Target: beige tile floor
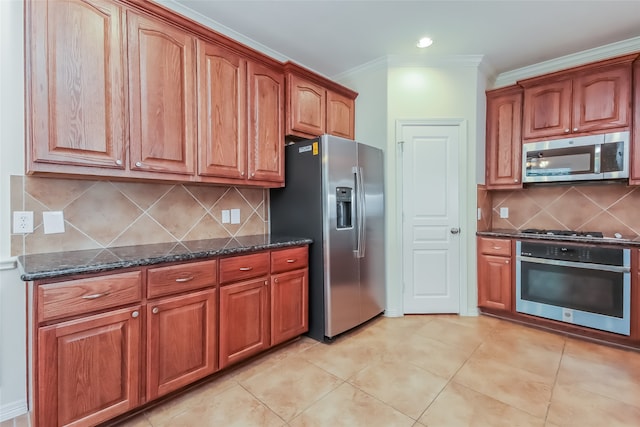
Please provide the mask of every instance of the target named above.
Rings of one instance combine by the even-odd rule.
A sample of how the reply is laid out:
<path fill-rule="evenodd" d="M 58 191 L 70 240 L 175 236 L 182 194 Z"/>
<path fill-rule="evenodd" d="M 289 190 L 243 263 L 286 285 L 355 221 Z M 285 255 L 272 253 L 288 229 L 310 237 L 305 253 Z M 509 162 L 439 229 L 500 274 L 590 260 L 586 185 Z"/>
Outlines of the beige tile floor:
<path fill-rule="evenodd" d="M 301 427 L 324 426 L 410 427 L 519 426 L 557 427 L 562 426 L 640 426 L 640 352 L 631 352 L 567 337 L 488 317 L 461 317 L 449 315 L 427 315 L 398 318 L 379 318 L 327 345 L 305 338 L 224 374 L 216 379 L 121 423 L 120 427 L 241 426 L 284 426 Z M 21 418 L 3 423 L 0 427 L 27 426 L 28 422 Z"/>

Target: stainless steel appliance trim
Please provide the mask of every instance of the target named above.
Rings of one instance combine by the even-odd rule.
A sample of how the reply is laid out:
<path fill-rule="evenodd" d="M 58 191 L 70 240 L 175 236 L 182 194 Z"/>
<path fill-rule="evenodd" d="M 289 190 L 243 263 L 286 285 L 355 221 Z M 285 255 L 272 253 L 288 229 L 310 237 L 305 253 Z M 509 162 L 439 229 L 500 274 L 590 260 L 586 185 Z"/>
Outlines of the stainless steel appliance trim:
<path fill-rule="evenodd" d="M 577 262 L 558 260 L 540 258 L 524 256 L 517 256 L 517 260 L 535 263 L 578 268 L 621 273 L 625 273 L 630 272 L 630 267 L 626 266 L 615 266 L 599 264 Z"/>

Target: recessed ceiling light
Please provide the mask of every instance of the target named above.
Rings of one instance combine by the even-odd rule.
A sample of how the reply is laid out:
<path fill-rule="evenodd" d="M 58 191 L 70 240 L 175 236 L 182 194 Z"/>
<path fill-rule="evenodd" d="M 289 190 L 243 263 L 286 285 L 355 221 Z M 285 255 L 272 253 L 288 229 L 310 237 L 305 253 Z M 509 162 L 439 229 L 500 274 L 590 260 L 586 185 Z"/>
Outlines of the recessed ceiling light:
<path fill-rule="evenodd" d="M 417 44 L 417 47 L 421 48 L 425 48 L 431 45 L 432 45 L 433 41 L 432 39 L 427 37 L 424 37 L 420 39 Z"/>

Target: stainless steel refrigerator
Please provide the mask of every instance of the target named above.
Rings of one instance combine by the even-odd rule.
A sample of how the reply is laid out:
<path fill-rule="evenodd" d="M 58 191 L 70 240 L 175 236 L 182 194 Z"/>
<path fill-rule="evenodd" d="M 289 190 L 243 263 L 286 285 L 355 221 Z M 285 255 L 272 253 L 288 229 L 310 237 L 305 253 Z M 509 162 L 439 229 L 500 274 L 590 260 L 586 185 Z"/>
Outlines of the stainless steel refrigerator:
<path fill-rule="evenodd" d="M 285 188 L 270 190 L 270 220 L 272 233 L 313 238 L 309 253 L 309 336 L 318 340 L 328 340 L 371 319 L 384 311 L 385 295 L 383 155 L 380 149 L 350 140 L 327 135 L 290 145 L 285 147 Z"/>

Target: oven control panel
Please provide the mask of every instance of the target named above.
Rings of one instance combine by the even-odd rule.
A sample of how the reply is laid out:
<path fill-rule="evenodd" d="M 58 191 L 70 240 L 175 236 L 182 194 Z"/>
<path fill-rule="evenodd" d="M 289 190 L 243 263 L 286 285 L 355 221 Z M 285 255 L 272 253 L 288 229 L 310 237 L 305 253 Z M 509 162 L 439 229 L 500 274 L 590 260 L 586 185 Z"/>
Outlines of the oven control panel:
<path fill-rule="evenodd" d="M 522 241 L 520 255 L 530 257 L 557 260 L 620 266 L 624 266 L 624 249 L 610 248 L 595 246 L 591 247 L 575 245 L 560 244 L 544 242 L 532 242 Z"/>

